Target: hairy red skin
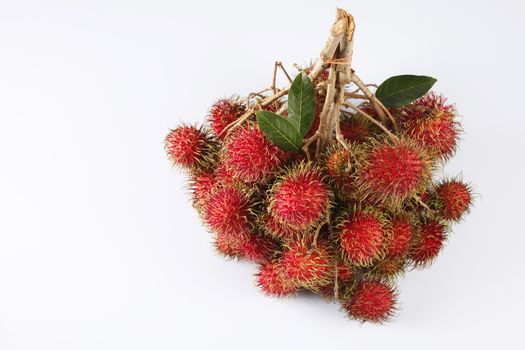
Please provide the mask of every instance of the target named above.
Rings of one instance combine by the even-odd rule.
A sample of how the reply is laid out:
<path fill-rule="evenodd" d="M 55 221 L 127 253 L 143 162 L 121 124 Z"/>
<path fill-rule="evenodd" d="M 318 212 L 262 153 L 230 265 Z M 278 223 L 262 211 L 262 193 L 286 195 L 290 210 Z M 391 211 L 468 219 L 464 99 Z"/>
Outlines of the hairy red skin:
<path fill-rule="evenodd" d="M 342 120 L 340 125 L 341 131 L 345 140 L 356 143 L 361 143 L 365 142 L 370 135 L 370 131 L 364 123 L 348 118 L 350 119 Z"/>
<path fill-rule="evenodd" d="M 430 220 L 427 222 L 422 224 L 419 231 L 419 236 L 413 247 L 411 257 L 412 261 L 417 265 L 426 265 L 432 262 L 435 257 L 437 256 L 441 249 L 446 238 L 446 230 L 445 226 L 434 220 Z"/>
<path fill-rule="evenodd" d="M 455 120 L 455 108 L 452 104 L 447 104 L 444 97 L 431 92 L 402 109 L 401 116 L 401 121 L 404 126 L 406 134 L 421 146 L 429 150 L 431 154 L 434 154 L 444 159 L 450 158 L 456 150 L 459 132 L 460 130 L 459 125 Z"/>
<path fill-rule="evenodd" d="M 389 243 L 388 251 L 387 255 L 391 258 L 395 258 L 404 256 L 407 252 L 413 235 L 413 229 L 411 224 L 409 220 L 403 217 L 399 217 L 393 219 L 391 223 L 391 239 Z"/>
<path fill-rule="evenodd" d="M 242 243 L 248 240 L 248 232 L 234 232 L 218 231 L 215 235 L 215 246 L 218 252 L 225 256 L 233 258 L 242 256 L 240 249 Z"/>
<path fill-rule="evenodd" d="M 240 242 L 239 247 L 239 251 L 240 255 L 250 260 L 255 262 L 262 263 L 270 261 L 272 257 L 278 250 L 278 246 L 276 242 L 267 237 L 262 236 L 254 233 L 249 234 L 244 236 L 246 239 Z"/>
<path fill-rule="evenodd" d="M 301 171 L 293 172 L 284 178 L 274 186 L 270 209 L 274 218 L 286 225 L 298 230 L 305 230 L 311 227 L 320 221 L 325 216 L 330 204 L 330 193 L 327 187 L 322 180 L 321 174 L 317 170 L 305 169 Z"/>
<path fill-rule="evenodd" d="M 362 212 L 356 212 L 350 220 L 345 221 L 341 224 L 340 231 L 341 229 L 340 244 L 343 252 L 346 258 L 351 262 L 358 265 L 369 265 L 375 257 L 380 253 L 383 240 L 384 233 L 382 224 L 378 218 L 373 214 Z"/>
<path fill-rule="evenodd" d="M 225 134 L 220 135 L 223 130 L 231 123 L 238 119 L 245 111 L 245 107 L 238 101 L 227 99 L 222 99 L 214 103 L 211 108 L 209 114 L 208 119 L 212 130 L 214 135 L 220 139 L 224 139 Z"/>
<path fill-rule="evenodd" d="M 422 180 L 425 170 L 426 164 L 418 152 L 408 145 L 401 143 L 396 145 L 392 145 L 384 143 L 379 145 L 372 150 L 368 157 L 368 163 L 361 173 L 361 181 L 369 191 L 379 198 L 392 197 L 403 199 L 412 193 L 419 185 Z"/>
<path fill-rule="evenodd" d="M 171 130 L 165 139 L 165 148 L 169 156 L 174 163 L 184 168 L 192 169 L 193 168 L 198 167 L 203 160 L 207 145 L 209 142 L 207 135 L 198 128 L 191 126 L 182 126 L 175 129 Z"/>
<path fill-rule="evenodd" d="M 250 182 L 262 181 L 278 169 L 286 157 L 285 152 L 278 148 L 270 142 L 255 124 L 249 124 L 236 129 L 224 146 L 224 152 L 222 158 L 223 163 L 228 171 L 241 181 Z"/>
<path fill-rule="evenodd" d="M 209 197 L 205 204 L 204 219 L 208 226 L 214 231 L 218 233 L 233 234 L 240 234 L 249 231 L 249 223 L 250 219 L 249 204 L 248 198 L 238 189 L 233 187 L 223 187 L 215 190 Z"/>
<path fill-rule="evenodd" d="M 200 206 L 206 198 L 210 195 L 211 191 L 214 186 L 216 182 L 215 175 L 209 172 L 202 172 L 191 176 L 190 181 L 190 189 L 194 203 Z"/>
<path fill-rule="evenodd" d="M 453 120 L 445 117 L 436 118 L 418 119 L 407 123 L 406 134 L 423 147 L 430 150 L 431 153 L 435 153 L 439 156 L 446 159 L 450 157 L 454 154 L 457 145 L 458 133 L 457 123 Z"/>
<path fill-rule="evenodd" d="M 451 220 L 455 221 L 460 219 L 463 214 L 468 210 L 472 202 L 472 196 L 468 185 L 456 180 L 452 180 L 440 184 L 436 189 L 436 201 L 437 201 L 440 213 L 446 220 Z"/>
<path fill-rule="evenodd" d="M 299 236 L 299 232 L 288 226 L 284 225 L 275 219 L 272 215 L 268 214 L 264 214 L 264 215 L 261 219 L 261 224 L 263 227 L 264 231 L 274 237 L 285 241 L 289 241 L 295 239 Z"/>
<path fill-rule="evenodd" d="M 406 259 L 403 257 L 389 257 L 379 262 L 376 266 L 375 264 L 373 271 L 379 275 L 386 276 L 390 278 L 393 278 L 398 275 L 402 273 L 406 264 Z"/>
<path fill-rule="evenodd" d="M 385 283 L 378 281 L 364 281 L 357 287 L 355 292 L 351 298 L 343 302 L 342 307 L 348 312 L 350 316 L 359 320 L 380 323 L 389 319 L 393 314 L 395 310 L 396 294 L 392 287 Z"/>
<path fill-rule="evenodd" d="M 333 267 L 328 249 L 323 244 L 318 244 L 316 248 L 309 248 L 306 244 L 299 242 L 293 242 L 285 252 L 283 258 L 283 263 L 286 275 L 289 280 L 297 286 L 313 288 L 328 284 L 331 280 Z"/>
<path fill-rule="evenodd" d="M 350 159 L 350 154 L 346 149 L 340 148 L 342 149 L 336 149 L 328 153 L 325 160 L 326 172 L 342 192 L 346 196 L 352 192 L 355 188 L 354 180 L 351 176 L 349 169 Z"/>
<path fill-rule="evenodd" d="M 284 270 L 284 266 L 282 262 L 275 259 L 274 261 L 263 264 L 259 266 L 259 270 L 256 275 L 257 283 L 264 293 L 271 296 L 281 297 L 291 295 L 297 291 L 297 287 L 290 283 L 286 278 Z"/>
<path fill-rule="evenodd" d="M 353 276 L 354 275 L 354 271 L 352 267 L 344 262 L 345 261 L 339 261 L 337 265 L 337 270 L 338 280 L 345 282 L 349 281 Z"/>

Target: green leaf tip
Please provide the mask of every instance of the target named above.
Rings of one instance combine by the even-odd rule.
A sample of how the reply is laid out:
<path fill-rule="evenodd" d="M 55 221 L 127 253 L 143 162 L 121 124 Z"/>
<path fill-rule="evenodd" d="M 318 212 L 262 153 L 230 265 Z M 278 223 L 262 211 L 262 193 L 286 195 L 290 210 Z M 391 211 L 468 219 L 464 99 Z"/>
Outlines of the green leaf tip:
<path fill-rule="evenodd" d="M 307 134 L 313 123 L 315 116 L 315 103 L 314 86 L 308 75 L 303 72 L 301 72 L 293 81 L 291 85 L 288 97 L 288 120 L 293 124 L 303 137 Z"/>
<path fill-rule="evenodd" d="M 424 95 L 430 90 L 437 80 L 437 79 L 428 76 L 408 75 L 400 75 L 387 78 L 377 89 L 375 95 L 386 107 L 401 107 L 410 103 Z"/>
<path fill-rule="evenodd" d="M 291 152 L 298 152 L 301 150 L 303 142 L 303 137 L 295 125 L 291 123 L 288 119 L 274 113 L 267 111 L 256 111 L 256 117 L 259 128 L 262 130 L 269 140 L 271 142 L 283 150 Z"/>

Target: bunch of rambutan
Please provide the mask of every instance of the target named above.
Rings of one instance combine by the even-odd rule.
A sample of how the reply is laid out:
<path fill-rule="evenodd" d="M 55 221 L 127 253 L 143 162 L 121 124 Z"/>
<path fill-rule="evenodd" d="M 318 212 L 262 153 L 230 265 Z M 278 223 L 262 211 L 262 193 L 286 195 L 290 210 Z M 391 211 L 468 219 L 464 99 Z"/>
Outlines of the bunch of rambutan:
<path fill-rule="evenodd" d="M 265 93 L 250 94 L 247 98 L 225 98 L 213 103 L 203 127 L 184 125 L 171 131 L 165 139 L 166 150 L 173 163 L 187 171 L 193 205 L 212 234 L 217 251 L 226 257 L 250 260 L 258 264 L 257 283 L 264 293 L 278 297 L 291 296 L 304 291 L 318 294 L 326 300 L 338 302 L 350 317 L 362 321 L 383 322 L 393 315 L 396 309 L 397 292 L 394 281 L 408 269 L 428 267 L 439 254 L 450 233 L 451 225 L 457 222 L 469 211 L 473 199 L 472 188 L 458 177 L 435 179 L 435 173 L 456 151 L 461 129 L 456 108 L 442 96 L 429 91 L 436 79 L 418 76 L 399 76 L 388 79 L 372 93 L 348 66 L 339 62 L 352 56 L 348 49 L 353 38 L 353 17 L 339 9 L 338 15 L 326 47 L 333 54 L 300 71 L 290 86 L 280 89 L 274 86 Z"/>

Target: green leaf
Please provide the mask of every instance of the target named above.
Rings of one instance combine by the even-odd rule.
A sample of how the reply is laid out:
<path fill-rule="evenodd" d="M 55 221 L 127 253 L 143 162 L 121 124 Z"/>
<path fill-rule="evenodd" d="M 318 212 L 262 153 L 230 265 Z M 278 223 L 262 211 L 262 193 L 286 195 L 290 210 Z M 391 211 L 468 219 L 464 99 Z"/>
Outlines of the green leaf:
<path fill-rule="evenodd" d="M 314 88 L 312 82 L 308 76 L 308 75 L 303 72 L 294 79 L 291 86 L 288 97 L 288 119 L 300 132 L 303 137 L 306 135 L 313 123 L 315 115 L 315 105 Z"/>
<path fill-rule="evenodd" d="M 437 80 L 434 78 L 426 76 L 408 75 L 400 75 L 391 77 L 384 81 L 377 89 L 375 95 L 386 107 L 400 107 L 406 105 L 427 93 Z"/>
<path fill-rule="evenodd" d="M 269 111 L 258 111 L 256 114 L 257 122 L 260 128 L 266 135 L 269 140 L 278 147 L 285 151 L 296 152 L 300 151 L 303 141 L 303 137 L 294 125 L 289 120 Z"/>

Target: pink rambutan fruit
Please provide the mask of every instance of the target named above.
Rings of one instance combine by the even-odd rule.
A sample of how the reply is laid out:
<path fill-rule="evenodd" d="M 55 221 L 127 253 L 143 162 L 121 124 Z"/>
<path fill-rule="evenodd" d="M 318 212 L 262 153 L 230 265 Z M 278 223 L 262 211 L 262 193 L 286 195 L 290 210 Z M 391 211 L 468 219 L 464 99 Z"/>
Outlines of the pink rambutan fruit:
<path fill-rule="evenodd" d="M 339 226 L 340 234 L 340 244 L 344 257 L 353 264 L 363 266 L 370 265 L 374 259 L 378 257 L 382 251 L 382 247 L 384 232 L 382 219 L 377 215 L 371 212 L 359 211 L 361 212 L 355 212 L 351 218 L 342 222 Z"/>
<path fill-rule="evenodd" d="M 342 303 L 343 309 L 347 311 L 350 317 L 363 321 L 379 323 L 383 322 L 389 319 L 394 314 L 397 296 L 395 291 L 392 286 L 384 282 L 372 280 L 370 281 L 363 281 L 357 286 L 353 295 Z"/>
<path fill-rule="evenodd" d="M 472 202 L 472 192 L 468 185 L 458 180 L 449 180 L 443 182 L 436 187 L 436 191 L 435 206 L 437 207 L 440 214 L 444 219 L 455 221 L 459 220 L 465 212 L 467 212 Z"/>
<path fill-rule="evenodd" d="M 266 294 L 272 296 L 281 297 L 291 295 L 297 291 L 297 287 L 288 280 L 285 273 L 283 261 L 279 260 L 273 260 L 273 261 L 262 264 L 259 267 L 258 273 L 256 275 L 257 283 L 262 291 Z"/>
<path fill-rule="evenodd" d="M 251 225 L 250 220 L 251 220 L 249 199 L 239 188 L 226 186 L 227 187 L 218 187 L 214 189 L 206 201 L 204 209 L 204 220 L 209 227 L 215 232 L 229 234 L 239 234 L 249 231 Z"/>
<path fill-rule="evenodd" d="M 221 99 L 214 103 L 210 109 L 209 113 L 208 118 L 209 123 L 215 137 L 223 140 L 226 135 L 225 133 L 221 134 L 226 127 L 230 124 L 236 120 L 244 113 L 246 109 L 243 103 L 239 100 L 235 98 L 230 99 Z"/>
<path fill-rule="evenodd" d="M 405 217 L 396 217 L 391 221 L 390 228 L 390 236 L 388 241 L 388 245 L 387 256 L 390 258 L 395 258 L 404 256 L 408 251 L 413 234 L 413 227 L 409 219 Z"/>
<path fill-rule="evenodd" d="M 299 287 L 311 288 L 312 289 L 328 284 L 332 280 L 333 267 L 332 258 L 328 249 L 322 242 L 318 242 L 317 247 L 310 248 L 308 245 L 302 242 L 297 241 L 288 245 L 283 256 L 283 261 L 286 277 L 293 283 Z"/>
<path fill-rule="evenodd" d="M 305 231 L 319 224 L 321 220 L 325 218 L 331 204 L 331 194 L 327 186 L 324 182 L 321 172 L 310 163 L 301 163 L 288 171 L 278 179 L 271 189 L 269 210 L 271 215 L 278 221 L 285 225 L 290 227 L 297 231 Z"/>
<path fill-rule="evenodd" d="M 192 126 L 184 125 L 172 130 L 165 138 L 165 148 L 168 155 L 175 164 L 183 168 L 191 170 L 202 169 L 208 166 L 213 160 L 213 151 L 214 147 L 213 143 L 205 131 L 199 128 Z"/>
<path fill-rule="evenodd" d="M 366 199 L 397 204 L 416 193 L 421 187 L 426 185 L 430 178 L 430 165 L 426 156 L 417 146 L 406 140 L 401 140 L 394 142 L 387 141 L 377 142 L 373 142 L 367 146 L 368 150 L 365 154 L 365 164 L 361 170 L 358 177 L 362 195 Z"/>
<path fill-rule="evenodd" d="M 256 124 L 250 123 L 236 129 L 225 143 L 222 155 L 222 160 L 228 172 L 241 181 L 250 182 L 262 181 L 279 169 L 287 154 L 270 142 Z"/>
<path fill-rule="evenodd" d="M 243 257 L 249 260 L 256 262 L 261 263 L 269 261 L 278 250 L 278 244 L 274 241 L 268 237 L 264 236 L 251 232 L 243 237 L 247 239 L 242 240 L 239 245 L 239 254 Z"/>
<path fill-rule="evenodd" d="M 435 220 L 428 220 L 420 225 L 418 234 L 412 247 L 410 257 L 416 266 L 424 266 L 430 264 L 438 254 L 440 251 L 446 238 L 446 226 Z"/>

